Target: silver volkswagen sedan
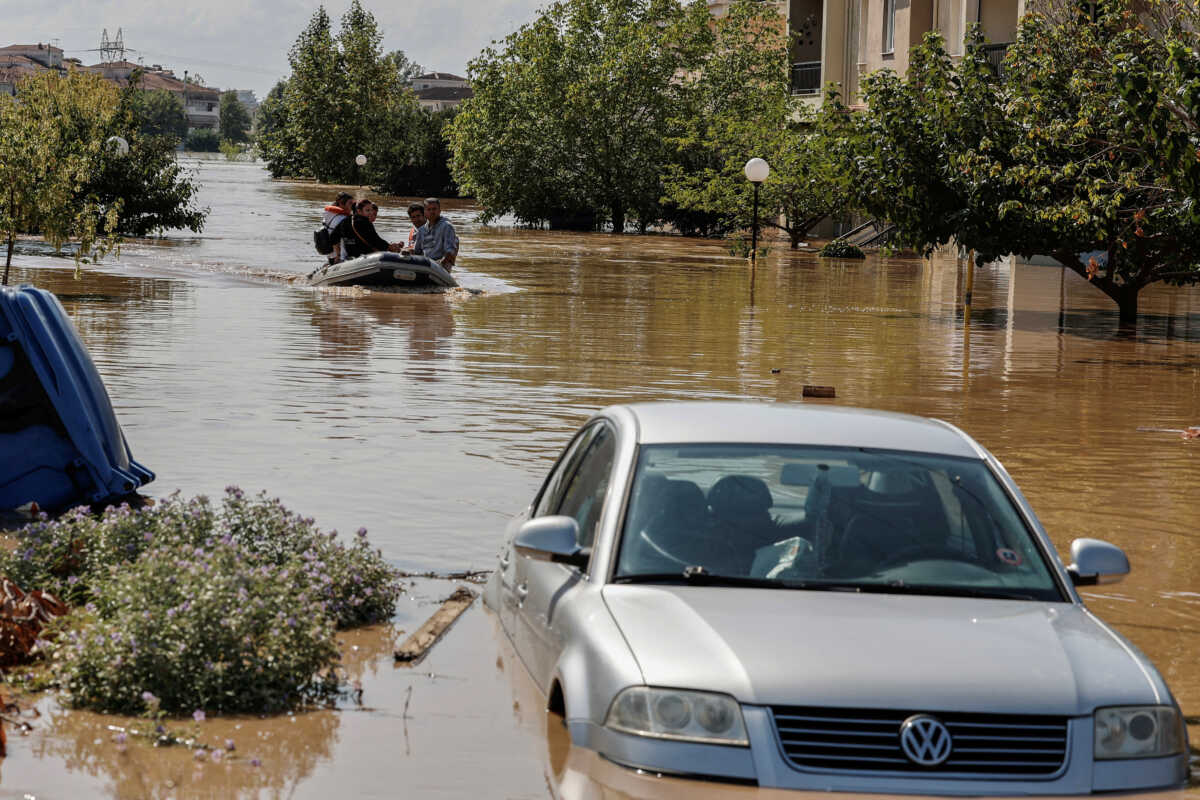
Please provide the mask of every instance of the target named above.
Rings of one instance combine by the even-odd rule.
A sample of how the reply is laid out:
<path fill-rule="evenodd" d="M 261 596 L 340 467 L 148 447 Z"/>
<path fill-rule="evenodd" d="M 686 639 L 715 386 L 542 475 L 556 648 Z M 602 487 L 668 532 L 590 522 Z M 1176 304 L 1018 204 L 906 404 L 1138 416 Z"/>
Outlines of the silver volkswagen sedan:
<path fill-rule="evenodd" d="M 1187 732 L 1176 701 L 1151 662 L 1083 606 L 1075 586 L 1118 581 L 1130 568 L 1120 549 L 1092 538 L 1074 541 L 1070 567 L 1060 561 L 1030 506 L 999 462 L 963 432 L 943 422 L 889 413 L 838 408 L 732 403 L 650 403 L 607 408 L 590 419 L 567 446 L 529 507 L 513 521 L 485 597 L 552 711 L 562 714 L 573 742 L 623 766 L 658 773 L 795 789 L 971 795 L 1070 794 L 1176 786 L 1187 780 Z"/>

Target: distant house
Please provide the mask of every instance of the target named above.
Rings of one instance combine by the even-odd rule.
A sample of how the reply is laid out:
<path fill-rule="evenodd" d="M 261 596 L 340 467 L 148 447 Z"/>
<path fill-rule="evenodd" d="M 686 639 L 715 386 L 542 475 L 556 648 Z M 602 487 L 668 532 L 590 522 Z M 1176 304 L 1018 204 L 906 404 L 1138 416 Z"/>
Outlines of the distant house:
<path fill-rule="evenodd" d="M 46 44 L 39 43 L 35 45 L 11 45 L 0 48 L 0 94 L 15 95 L 18 83 L 36 72 L 48 70 L 63 71 L 63 49 Z"/>
<path fill-rule="evenodd" d="M 35 45 L 25 45 L 15 44 L 0 48 L 0 63 L 8 56 L 23 56 L 47 69 L 63 70 L 63 49 L 46 44 L 39 43 Z"/>
<path fill-rule="evenodd" d="M 469 81 L 462 77 L 448 73 L 430 72 L 413 79 L 412 86 L 421 107 L 430 111 L 444 111 L 458 106 L 465 100 L 473 96 Z"/>
<path fill-rule="evenodd" d="M 16 95 L 16 85 L 21 81 L 39 71 L 48 69 L 39 63 L 22 55 L 11 55 L 0 51 L 0 94 Z"/>
<path fill-rule="evenodd" d="M 246 110 L 252 119 L 260 104 L 253 90 L 235 90 L 238 101 L 246 108 Z"/>
<path fill-rule="evenodd" d="M 188 80 L 186 71 L 183 80 L 178 79 L 171 70 L 163 69 L 160 64 L 147 67 L 126 61 L 104 63 L 83 67 L 121 86 L 127 86 L 134 70 L 142 70 L 140 85 L 143 90 L 166 90 L 176 95 L 184 105 L 189 130 L 200 129 L 216 129 L 219 125 L 220 90 L 201 86 Z"/>

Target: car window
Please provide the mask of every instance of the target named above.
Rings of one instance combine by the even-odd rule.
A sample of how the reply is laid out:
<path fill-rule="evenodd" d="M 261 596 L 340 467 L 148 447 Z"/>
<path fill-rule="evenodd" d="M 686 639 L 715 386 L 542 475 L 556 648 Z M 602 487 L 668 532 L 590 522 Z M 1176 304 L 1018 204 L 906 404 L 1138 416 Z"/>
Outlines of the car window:
<path fill-rule="evenodd" d="M 572 474 L 580 456 L 584 453 L 601 426 L 596 423 L 579 432 L 563 451 L 550 474 L 547 478 L 535 502 L 532 517 L 538 517 L 556 513 L 561 502 L 565 479 Z"/>
<path fill-rule="evenodd" d="M 579 543 L 581 547 L 591 547 L 594 540 L 595 533 L 609 483 L 609 478 L 616 455 L 616 441 L 612 430 L 606 425 L 601 425 L 581 459 L 577 469 L 568 479 L 561 504 L 556 513 L 574 517 L 579 525 Z"/>
<path fill-rule="evenodd" d="M 876 591 L 977 594 L 1052 600 L 1064 600 L 1045 557 L 1005 490 L 983 461 L 917 453 L 848 448 L 815 448 L 796 445 L 647 445 L 640 453 L 620 542 L 616 579 L 640 575 L 679 575 L 688 568 L 713 575 L 798 583 L 834 583 Z"/>

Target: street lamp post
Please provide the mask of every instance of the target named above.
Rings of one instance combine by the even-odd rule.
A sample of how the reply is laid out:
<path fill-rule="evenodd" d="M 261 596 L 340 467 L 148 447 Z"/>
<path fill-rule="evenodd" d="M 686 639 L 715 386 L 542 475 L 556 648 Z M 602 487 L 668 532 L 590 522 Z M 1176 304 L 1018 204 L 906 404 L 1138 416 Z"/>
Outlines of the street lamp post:
<path fill-rule="evenodd" d="M 756 157 L 749 160 L 745 166 L 744 171 L 747 178 L 754 186 L 753 217 L 751 259 L 752 266 L 756 266 L 758 232 L 758 219 L 759 191 L 761 183 L 765 181 L 769 175 L 769 166 L 765 160 Z"/>

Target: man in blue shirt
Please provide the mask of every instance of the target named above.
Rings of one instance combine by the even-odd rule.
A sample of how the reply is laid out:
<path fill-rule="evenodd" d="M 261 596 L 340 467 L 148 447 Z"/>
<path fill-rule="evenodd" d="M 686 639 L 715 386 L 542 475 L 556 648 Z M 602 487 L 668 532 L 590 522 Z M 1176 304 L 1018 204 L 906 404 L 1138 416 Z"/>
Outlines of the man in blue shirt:
<path fill-rule="evenodd" d="M 425 224 L 418 229 L 412 250 L 413 254 L 421 255 L 438 262 L 449 271 L 455 264 L 459 248 L 459 240 L 451 223 L 441 216 L 440 201 L 436 198 L 426 198 L 425 203 Z"/>

